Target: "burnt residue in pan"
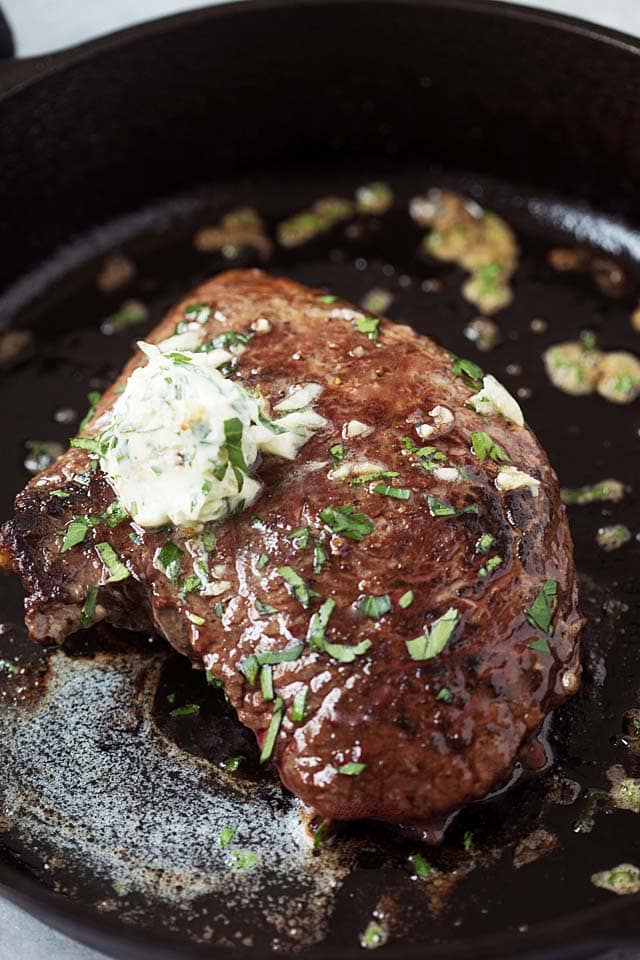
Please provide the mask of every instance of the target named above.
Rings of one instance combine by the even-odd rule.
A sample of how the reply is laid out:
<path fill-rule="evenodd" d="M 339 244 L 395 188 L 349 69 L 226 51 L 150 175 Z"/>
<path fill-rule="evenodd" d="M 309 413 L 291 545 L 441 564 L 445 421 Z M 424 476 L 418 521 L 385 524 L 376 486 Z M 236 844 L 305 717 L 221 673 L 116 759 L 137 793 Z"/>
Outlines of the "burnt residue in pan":
<path fill-rule="evenodd" d="M 146 930 L 166 928 L 192 941 L 290 949 L 319 942 L 371 946 L 399 940 L 429 944 L 475 939 L 500 931 L 525 932 L 539 923 L 604 902 L 614 894 L 593 886 L 590 875 L 621 863 L 640 863 L 640 569 L 637 450 L 640 419 L 637 406 L 615 406 L 597 396 L 569 397 L 550 384 L 540 356 L 548 346 L 591 331 L 602 348 L 640 352 L 640 335 L 631 322 L 639 295 L 639 236 L 588 211 L 469 177 L 448 180 L 439 173 L 397 176 L 384 171 L 394 197 L 382 190 L 357 191 L 381 176 L 325 179 L 254 180 L 188 196 L 104 229 L 60 254 L 2 300 L 0 306 L 19 331 L 1 349 L 0 420 L 4 442 L 1 513 L 9 516 L 12 497 L 28 478 L 25 462 L 36 468 L 75 432 L 91 391 L 100 391 L 113 379 L 136 341 L 157 323 L 168 306 L 196 283 L 229 266 L 262 266 L 361 303 L 380 304 L 392 319 L 405 321 L 500 378 L 518 398 L 565 486 L 575 488 L 613 477 L 625 486 L 623 498 L 569 507 L 585 614 L 583 688 L 553 718 L 534 763 L 551 752 L 556 762 L 541 776 L 523 775 L 509 791 L 461 812 L 439 847 L 426 848 L 376 823 L 345 824 L 314 845 L 307 814 L 258 761 L 255 744 L 225 703 L 224 695 L 157 640 L 95 630 L 50 653 L 31 648 L 24 637 L 19 586 L 12 578 L 2 578 L 0 653 L 1 834 L 6 848 L 49 887 Z M 515 230 L 521 258 L 512 279 L 513 303 L 478 322 L 479 310 L 461 296 L 468 272 L 424 251 L 425 230 L 409 216 L 410 200 L 438 183 L 460 191 L 502 214 Z M 626 525 L 632 539 L 608 553 L 595 544 L 600 527 Z M 560 270 L 557 249 L 589 248 L 576 269 Z"/>

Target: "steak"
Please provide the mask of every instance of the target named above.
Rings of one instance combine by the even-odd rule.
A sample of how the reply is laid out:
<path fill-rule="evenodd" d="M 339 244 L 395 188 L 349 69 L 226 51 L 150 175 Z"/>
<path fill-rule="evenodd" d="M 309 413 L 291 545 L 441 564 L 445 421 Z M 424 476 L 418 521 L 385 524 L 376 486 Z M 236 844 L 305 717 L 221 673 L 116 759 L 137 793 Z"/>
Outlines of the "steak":
<path fill-rule="evenodd" d="M 253 270 L 227 272 L 200 286 L 172 310 L 148 339 L 156 343 L 170 337 L 192 304 L 204 305 L 203 342 L 233 330 L 247 341 L 227 375 L 275 405 L 297 384 L 317 383 L 323 388 L 313 407 L 328 422 L 304 444 L 293 463 L 265 454 L 257 472 L 264 488 L 257 503 L 217 524 L 208 562 L 216 596 L 193 590 L 193 529 L 140 529 L 118 506 L 114 491 L 89 450 L 73 447 L 31 481 L 15 501 L 15 517 L 0 529 L 0 564 L 19 573 L 26 592 L 26 622 L 33 641 L 53 644 L 100 620 L 137 631 L 154 631 L 223 686 L 241 721 L 254 731 L 266 759 L 275 760 L 283 783 L 324 819 L 372 818 L 414 826 L 439 821 L 506 784 L 533 741 L 546 715 L 579 687 L 578 636 L 583 622 L 578 609 L 572 545 L 556 477 L 534 434 L 518 420 L 519 408 L 502 388 L 501 402 L 482 399 L 482 372 L 405 326 L 362 314 L 338 298 Z M 134 369 L 146 360 L 139 351 L 97 406 L 82 435 L 94 435 Z M 79 517 L 86 528 L 80 543 L 61 549 L 71 523 Z M 107 543 L 122 566 L 115 572 L 95 546 Z M 157 554 L 169 544 L 174 562 L 160 569 Z"/>

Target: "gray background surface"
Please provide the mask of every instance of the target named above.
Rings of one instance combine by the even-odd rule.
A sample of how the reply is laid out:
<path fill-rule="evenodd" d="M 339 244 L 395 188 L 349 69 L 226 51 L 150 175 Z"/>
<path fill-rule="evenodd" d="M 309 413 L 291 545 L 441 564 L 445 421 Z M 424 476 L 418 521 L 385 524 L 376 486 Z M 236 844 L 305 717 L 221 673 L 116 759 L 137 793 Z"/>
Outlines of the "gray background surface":
<path fill-rule="evenodd" d="M 0 0 L 13 31 L 19 56 L 31 56 L 66 47 L 111 31 L 156 17 L 210 5 L 210 0 L 99 0 Z M 0 960 L 104 960 L 104 955 L 77 944 L 44 926 L 11 904 L 0 900 Z M 520 0 L 525 5 L 567 13 L 640 36 L 640 0 L 545 0 Z M 614 960 L 640 960 L 636 956 L 616 954 Z"/>

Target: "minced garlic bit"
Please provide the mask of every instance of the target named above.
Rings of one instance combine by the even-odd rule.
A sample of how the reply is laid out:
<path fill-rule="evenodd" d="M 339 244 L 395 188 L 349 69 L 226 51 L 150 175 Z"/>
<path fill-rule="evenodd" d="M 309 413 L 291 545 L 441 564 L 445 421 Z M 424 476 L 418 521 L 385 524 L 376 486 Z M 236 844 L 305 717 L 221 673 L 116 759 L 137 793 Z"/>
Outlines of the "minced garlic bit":
<path fill-rule="evenodd" d="M 519 252 L 514 233 L 505 221 L 494 213 L 485 210 L 474 201 L 448 190 L 432 189 L 427 195 L 413 198 L 410 205 L 410 214 L 417 223 L 432 230 L 422 245 L 426 252 L 438 259 L 457 263 L 472 274 L 463 287 L 463 296 L 486 314 L 491 314 L 508 305 L 514 298 L 508 282 L 517 267 Z"/>
<path fill-rule="evenodd" d="M 596 388 L 598 393 L 605 399 L 618 404 L 628 404 L 634 401 L 640 394 L 640 360 L 630 353 L 623 351 L 614 351 L 606 353 L 599 366 L 599 376 Z"/>
<path fill-rule="evenodd" d="M 611 784 L 609 795 L 613 805 L 619 809 L 626 810 L 636 813 L 640 813 L 640 780 L 628 776 L 621 765 L 614 765 L 607 770 L 607 777 Z"/>
<path fill-rule="evenodd" d="M 278 242 L 286 248 L 296 247 L 331 229 L 337 223 L 351 219 L 355 211 L 355 206 L 351 201 L 340 197 L 329 196 L 318 200 L 308 209 L 299 212 L 278 224 L 277 229 Z"/>
<path fill-rule="evenodd" d="M 345 438 L 367 437 L 374 432 L 374 428 L 371 426 L 358 420 L 351 420 L 343 425 L 342 433 Z"/>
<path fill-rule="evenodd" d="M 285 398 L 281 401 L 274 405 L 274 410 L 281 412 L 292 412 L 307 408 L 318 398 L 322 391 L 321 385 L 316 383 L 309 383 L 292 387 Z"/>
<path fill-rule="evenodd" d="M 373 474 L 379 474 L 387 471 L 387 466 L 383 462 L 364 459 L 348 459 L 341 462 L 330 471 L 328 475 L 330 479 L 336 479 L 343 480 L 350 477 L 367 476 Z"/>
<path fill-rule="evenodd" d="M 272 324 L 268 319 L 264 317 L 259 317 L 252 325 L 252 329 L 257 333 L 266 333 L 271 332 L 272 328 Z"/>
<path fill-rule="evenodd" d="M 628 895 L 640 892 L 640 870 L 634 865 L 627 863 L 622 863 L 613 868 L 592 874 L 591 881 L 595 886 L 619 895 Z"/>
<path fill-rule="evenodd" d="M 599 374 L 599 365 L 602 358 L 601 351 L 594 349 L 586 349 L 581 341 L 566 341 L 551 347 L 543 353 L 543 359 L 547 373 L 552 383 L 559 389 L 571 395 L 577 396 L 589 394 L 595 390 Z"/>
<path fill-rule="evenodd" d="M 450 483 L 459 482 L 462 478 L 458 468 L 454 467 L 435 467 L 431 472 L 432 477 L 440 481 Z"/>
<path fill-rule="evenodd" d="M 500 342 L 501 338 L 500 328 L 495 321 L 487 317 L 479 316 L 470 321 L 464 329 L 464 334 L 467 339 L 474 343 L 478 350 L 482 352 L 487 352 L 493 349 Z"/>
<path fill-rule="evenodd" d="M 229 352 L 220 348 L 201 353 L 181 352 L 163 353 L 157 346 L 142 342 L 138 344 L 149 362 L 135 370 L 111 410 L 104 430 L 97 438 L 101 465 L 129 515 L 142 527 L 155 527 L 168 523 L 195 526 L 222 518 L 255 502 L 262 485 L 252 474 L 261 451 L 292 460 L 309 437 L 328 422 L 308 406 L 319 393 L 318 385 L 299 387 L 296 402 L 278 420 L 270 420 L 264 399 L 223 376 L 218 368 L 232 358 Z"/>
<path fill-rule="evenodd" d="M 630 541 L 632 537 L 631 531 L 623 524 L 604 526 L 598 529 L 596 539 L 598 546 L 606 552 L 611 552 L 621 547 Z"/>
<path fill-rule="evenodd" d="M 604 352 L 583 341 L 567 341 L 550 347 L 543 355 L 544 364 L 551 382 L 558 388 L 571 395 L 579 396 L 597 392 L 608 401 L 620 404 L 630 404 L 640 395 L 640 360 L 631 353 L 624 351 Z"/>
<path fill-rule="evenodd" d="M 454 423 L 454 415 L 450 409 L 440 405 L 436 405 L 427 413 L 433 419 L 433 424 L 420 423 L 416 427 L 416 432 L 421 439 L 428 439 L 450 431 Z"/>
<path fill-rule="evenodd" d="M 513 466 L 501 466 L 494 482 L 497 489 L 501 492 L 507 492 L 528 487 L 534 497 L 538 496 L 541 481 L 533 477 Z"/>
<path fill-rule="evenodd" d="M 359 213 L 363 213 L 379 215 L 384 213 L 391 207 L 394 197 L 393 193 L 389 185 L 383 182 L 375 182 L 359 187 L 356 191 L 356 205 Z"/>
<path fill-rule="evenodd" d="M 491 416 L 495 414 L 500 414 L 506 419 L 514 423 L 519 427 L 524 426 L 524 418 L 520 406 L 506 388 L 492 375 L 485 375 L 483 379 L 483 389 L 468 399 L 468 403 L 479 413 L 485 416 Z"/>
<path fill-rule="evenodd" d="M 121 254 L 112 254 L 103 263 L 97 276 L 96 281 L 98 288 L 105 293 L 112 293 L 120 289 L 130 283 L 136 274 L 136 267 L 131 259 Z"/>
<path fill-rule="evenodd" d="M 367 313 L 382 314 L 391 306 L 394 298 L 392 293 L 386 289 L 375 287 L 368 291 L 360 301 L 363 308 Z"/>
<path fill-rule="evenodd" d="M 225 215 L 217 225 L 205 226 L 196 232 L 193 239 L 194 248 L 204 254 L 220 252 L 226 259 L 234 259 L 243 249 L 252 248 L 258 252 L 262 260 L 267 260 L 272 251 L 272 243 L 267 234 L 263 220 L 255 209 L 248 207 L 243 207 L 231 211 Z"/>
<path fill-rule="evenodd" d="M 561 488 L 561 498 L 566 505 L 584 505 L 596 502 L 618 502 L 623 499 L 625 491 L 624 484 L 618 480 L 608 478 L 597 483 L 576 488 Z"/>

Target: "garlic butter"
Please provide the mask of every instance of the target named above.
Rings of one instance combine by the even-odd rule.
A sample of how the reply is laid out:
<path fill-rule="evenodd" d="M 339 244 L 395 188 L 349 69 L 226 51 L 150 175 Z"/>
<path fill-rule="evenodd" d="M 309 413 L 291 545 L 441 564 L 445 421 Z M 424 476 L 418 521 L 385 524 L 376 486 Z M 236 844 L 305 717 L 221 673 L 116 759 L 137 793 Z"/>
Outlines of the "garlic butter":
<path fill-rule="evenodd" d="M 148 362 L 134 371 L 112 409 L 100 439 L 100 464 L 128 513 L 139 526 L 150 528 L 170 523 L 180 526 L 197 526 L 210 521 L 217 521 L 254 503 L 263 488 L 254 473 L 261 453 L 266 452 L 292 461 L 309 437 L 328 422 L 309 406 L 322 389 L 316 384 L 297 389 L 295 404 L 284 404 L 284 415 L 271 420 L 263 398 L 224 376 L 218 368 L 232 359 L 228 350 L 165 352 L 152 344 L 140 343 Z"/>

